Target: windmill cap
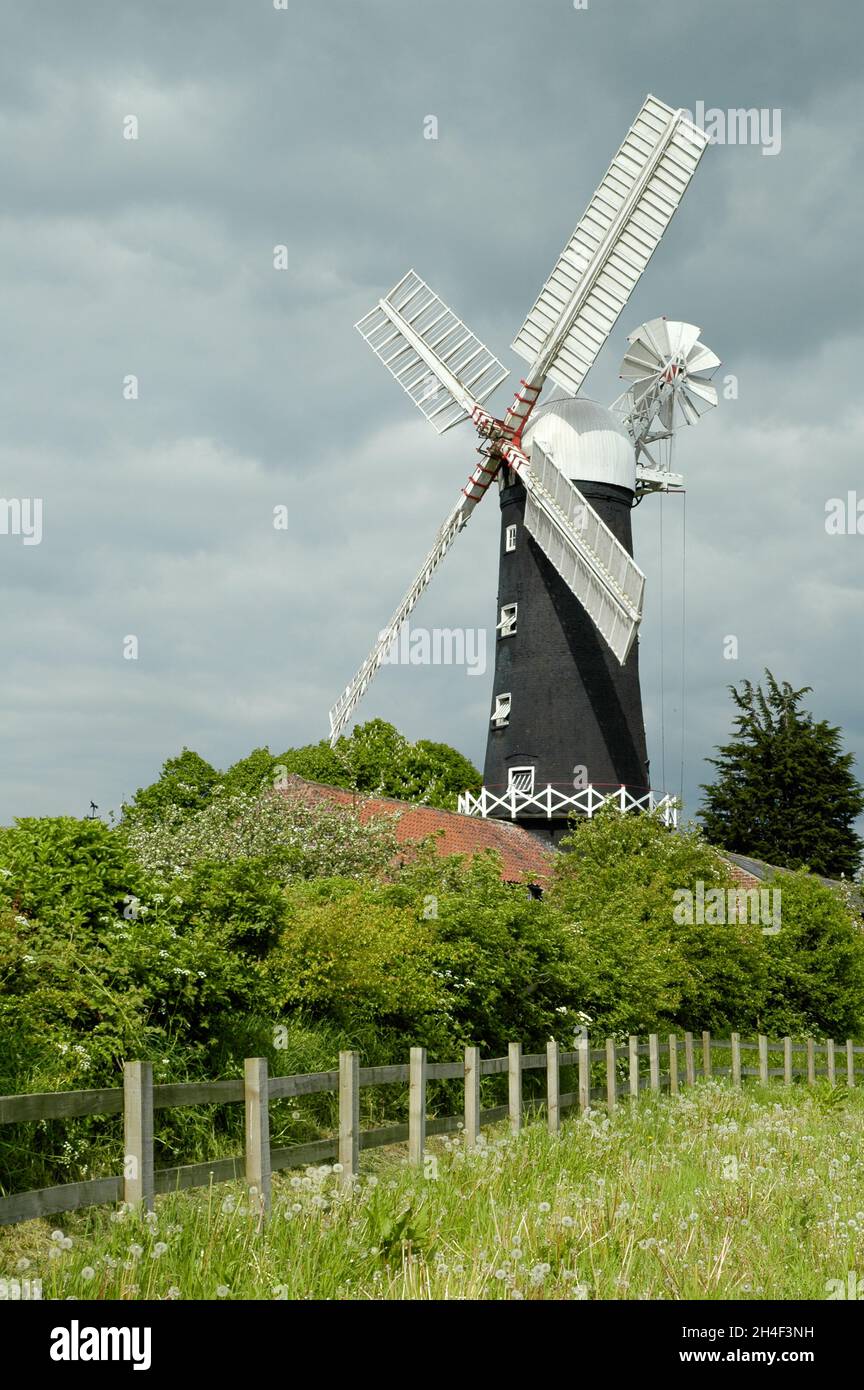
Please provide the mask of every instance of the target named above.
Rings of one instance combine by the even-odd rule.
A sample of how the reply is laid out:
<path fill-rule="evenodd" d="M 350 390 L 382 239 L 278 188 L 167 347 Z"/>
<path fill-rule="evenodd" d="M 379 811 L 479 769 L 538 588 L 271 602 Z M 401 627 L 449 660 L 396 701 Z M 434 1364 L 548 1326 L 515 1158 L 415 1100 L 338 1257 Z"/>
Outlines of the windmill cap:
<path fill-rule="evenodd" d="M 634 448 L 628 435 L 608 409 L 596 402 L 582 397 L 569 397 L 538 406 L 533 413 L 523 435 L 523 447 L 528 451 L 535 440 L 552 459 L 556 466 L 568 479 L 611 483 L 635 491 L 636 481 Z"/>

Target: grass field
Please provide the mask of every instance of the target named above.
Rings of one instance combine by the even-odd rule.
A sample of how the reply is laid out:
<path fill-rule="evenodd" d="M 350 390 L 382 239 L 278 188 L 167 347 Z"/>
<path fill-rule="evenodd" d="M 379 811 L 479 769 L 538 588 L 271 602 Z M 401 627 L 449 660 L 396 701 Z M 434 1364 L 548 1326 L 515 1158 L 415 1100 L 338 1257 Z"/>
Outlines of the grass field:
<path fill-rule="evenodd" d="M 609 1118 L 600 1110 L 566 1120 L 555 1139 L 536 1121 L 514 1138 L 501 1128 L 489 1132 L 479 1151 L 467 1153 L 458 1138 L 430 1142 L 425 1173 L 407 1168 L 403 1151 L 377 1151 L 362 1159 L 363 1175 L 347 1194 L 331 1166 L 275 1177 L 272 1216 L 264 1225 L 241 1183 L 161 1198 L 149 1219 L 120 1210 L 100 1209 L 0 1230 L 0 1279 L 42 1281 L 42 1298 L 129 1299 L 823 1299 L 853 1272 L 864 1285 L 864 1092 L 824 1086 L 733 1090 L 725 1083 L 703 1082 L 677 1097 L 647 1096 Z"/>

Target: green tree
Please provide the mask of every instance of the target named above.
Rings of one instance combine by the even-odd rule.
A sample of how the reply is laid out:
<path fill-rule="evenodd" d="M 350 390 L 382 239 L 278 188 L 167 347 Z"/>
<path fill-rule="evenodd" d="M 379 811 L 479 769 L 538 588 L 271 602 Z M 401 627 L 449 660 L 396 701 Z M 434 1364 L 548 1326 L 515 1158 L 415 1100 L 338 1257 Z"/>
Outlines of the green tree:
<path fill-rule="evenodd" d="M 214 789 L 221 782 L 221 774 L 194 751 L 184 748 L 179 756 L 166 760 L 158 780 L 149 786 L 138 790 L 131 803 L 123 805 L 123 819 L 141 824 L 154 824 L 163 819 L 168 812 L 176 810 L 185 813 L 199 810 L 206 805 Z"/>
<path fill-rule="evenodd" d="M 482 778 L 471 762 L 449 745 L 426 740 L 412 744 L 390 723 L 377 719 L 355 727 L 349 736 L 341 736 L 332 749 L 326 739 L 317 744 L 287 750 L 276 762 L 288 771 L 309 779 L 355 790 L 362 794 L 383 796 L 455 810 L 458 795 L 465 790 L 479 791 Z"/>
<path fill-rule="evenodd" d="M 25 917 L 36 919 L 45 926 L 67 928 L 80 925 L 95 932 L 105 920 L 133 911 L 130 901 L 141 893 L 145 880 L 141 869 L 120 834 L 95 818 L 46 817 L 17 819 L 13 826 L 0 830 L 0 900 Z"/>
<path fill-rule="evenodd" d="M 582 1007 L 590 1019 L 592 1031 L 644 1033 L 666 1024 L 718 1032 L 745 1026 L 757 1017 L 764 998 L 764 939 L 758 925 L 722 925 L 678 924 L 675 919 L 676 893 L 703 883 L 706 889 L 732 887 L 728 869 L 695 828 L 673 832 L 655 815 L 622 815 L 612 806 L 591 819 L 576 819 L 564 844 L 568 852 L 557 857 L 546 903 L 569 923 L 586 982 Z"/>
<path fill-rule="evenodd" d="M 702 787 L 705 797 L 699 815 L 710 842 L 784 868 L 808 867 L 815 873 L 830 877 L 853 876 L 860 862 L 864 842 L 854 828 L 855 819 L 864 811 L 864 790 L 853 774 L 854 754 L 843 752 L 841 730 L 801 709 L 802 699 L 812 688 L 793 689 L 787 682 L 780 683 L 766 670 L 766 689 L 745 680 L 740 688 L 728 687 L 739 712 L 734 719 L 735 733 L 730 742 L 717 748 L 719 757 L 706 760 L 719 770 L 716 782 Z"/>
<path fill-rule="evenodd" d="M 779 1036 L 801 1037 L 814 1034 L 836 1038 L 860 1037 L 864 1028 L 864 931 L 841 887 L 829 887 L 804 871 L 776 875 L 771 882 L 771 890 L 780 890 L 780 930 L 765 939 L 768 962 L 767 993 L 761 1031 Z"/>

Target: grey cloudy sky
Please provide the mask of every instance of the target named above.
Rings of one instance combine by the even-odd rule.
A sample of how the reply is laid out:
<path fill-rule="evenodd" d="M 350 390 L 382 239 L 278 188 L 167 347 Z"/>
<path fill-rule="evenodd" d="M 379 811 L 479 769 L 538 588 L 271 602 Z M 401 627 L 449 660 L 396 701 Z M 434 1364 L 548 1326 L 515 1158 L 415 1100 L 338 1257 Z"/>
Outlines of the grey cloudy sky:
<path fill-rule="evenodd" d="M 728 683 L 771 670 L 796 684 L 813 684 L 813 710 L 837 723 L 864 764 L 861 615 L 864 536 L 825 534 L 825 500 L 864 490 L 861 345 L 861 7 L 853 0 L 591 1 L 581 10 L 569 0 L 290 0 L 284 12 L 267 0 L 19 0 L 0 4 L 0 339 L 0 496 L 43 498 L 42 544 L 0 534 L 0 635 L 3 665 L 0 818 L 115 808 L 185 744 L 223 767 L 262 743 L 276 750 L 325 736 L 328 707 L 368 652 L 472 466 L 473 439 L 460 429 L 437 439 L 352 329 L 352 324 L 412 265 L 516 373 L 508 345 L 648 90 L 671 105 L 780 110 L 783 146 L 771 157 L 756 146 L 711 146 L 673 223 L 584 388 L 590 398 L 612 401 L 627 331 L 660 313 L 698 323 L 740 391 L 679 442 L 678 464 L 686 475 L 685 784 L 690 810 L 712 746 L 729 732 Z M 648 499 L 634 515 L 637 556 L 650 582 L 640 645 L 654 784 L 678 790 L 681 738 L 682 498 Z M 446 740 L 482 764 L 492 670 L 479 679 L 453 668 L 384 668 L 359 713 L 391 719 L 409 736 Z M 422 626 L 494 628 L 498 511 L 493 497 L 477 512 L 413 617 Z M 138 375 L 139 400 L 123 400 L 122 381 Z M 273 270 L 275 244 L 288 246 L 288 270 Z M 739 660 L 723 659 L 724 636 L 738 637 Z M 138 636 L 139 660 L 123 659 L 126 635 Z M 122 138 L 126 115 L 138 117 L 138 141 Z M 273 530 L 276 505 L 288 506 L 288 530 Z M 438 118 L 438 140 L 423 139 L 426 116 Z"/>

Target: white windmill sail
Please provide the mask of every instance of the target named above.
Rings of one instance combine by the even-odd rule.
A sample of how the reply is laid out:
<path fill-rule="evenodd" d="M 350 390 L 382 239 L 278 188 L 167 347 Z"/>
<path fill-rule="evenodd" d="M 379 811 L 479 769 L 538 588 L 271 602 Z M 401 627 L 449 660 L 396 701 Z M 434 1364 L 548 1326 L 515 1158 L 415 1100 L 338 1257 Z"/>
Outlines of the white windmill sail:
<path fill-rule="evenodd" d="M 380 634 L 377 642 L 351 682 L 329 712 L 331 746 L 335 743 L 364 694 L 394 641 L 398 640 L 400 628 L 410 615 L 459 533 L 467 523 L 474 508 L 486 492 L 500 465 L 495 462 L 491 467 L 485 455 L 461 491 L 459 499 L 439 529 L 432 547 L 386 627 Z"/>
<path fill-rule="evenodd" d="M 468 419 L 476 405 L 485 400 L 508 375 L 508 370 L 422 280 L 412 269 L 355 327 L 439 434 Z"/>
<path fill-rule="evenodd" d="M 677 208 L 709 140 L 685 115 L 649 95 L 512 345 L 515 351 L 532 364 L 530 380 L 547 375 L 571 394 L 577 393 Z"/>
<path fill-rule="evenodd" d="M 531 459 L 511 445 L 506 451 L 507 461 L 518 474 L 526 487 L 525 527 L 584 608 L 621 665 L 626 662 L 641 622 L 645 577 L 629 553 L 583 495 L 560 471 L 536 440 L 532 442 Z"/>

